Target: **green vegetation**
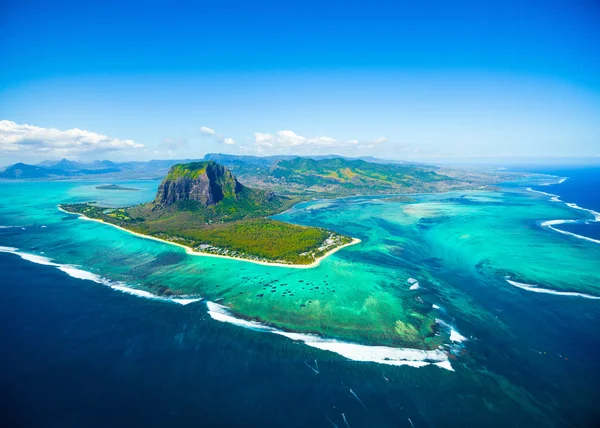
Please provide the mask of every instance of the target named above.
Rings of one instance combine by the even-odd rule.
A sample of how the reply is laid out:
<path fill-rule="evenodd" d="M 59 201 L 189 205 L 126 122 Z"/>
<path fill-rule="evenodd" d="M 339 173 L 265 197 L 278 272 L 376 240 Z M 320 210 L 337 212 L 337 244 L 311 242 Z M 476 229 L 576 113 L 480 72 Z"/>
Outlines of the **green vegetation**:
<path fill-rule="evenodd" d="M 134 217 L 139 217 L 159 221 L 171 222 L 180 220 L 179 214 L 183 212 L 194 212 L 195 222 L 208 224 L 240 220 L 248 218 L 253 218 L 269 216 L 287 210 L 300 200 L 296 198 L 282 197 L 270 194 L 264 191 L 256 191 L 245 187 L 234 197 L 225 197 L 215 204 L 207 205 L 199 201 L 188 199 L 184 199 L 174 202 L 169 205 L 160 204 L 155 201 L 147 204 L 143 204 L 129 209 Z"/>
<path fill-rule="evenodd" d="M 381 199 L 382 202 L 396 203 L 397 202 L 404 202 L 408 203 L 415 202 L 415 199 L 409 196 L 403 195 L 396 195 L 398 196 L 393 196 Z"/>
<path fill-rule="evenodd" d="M 109 209 L 93 205 L 89 203 L 79 204 L 61 205 L 62 209 L 68 212 L 80 214 L 128 229 L 134 232 L 154 237 L 187 246 L 199 252 L 247 259 L 256 261 L 273 262 L 288 264 L 309 264 L 333 249 L 351 242 L 351 238 L 319 228 L 299 226 L 265 218 L 258 218 L 210 224 L 206 223 L 190 211 L 174 213 L 169 216 L 152 220 L 132 216 L 130 208 Z"/>
<path fill-rule="evenodd" d="M 351 242 L 351 238 L 318 228 L 294 225 L 265 218 L 289 208 L 300 199 L 278 196 L 270 192 L 252 189 L 241 185 L 227 169 L 211 161 L 173 166 L 159 187 L 155 201 L 132 207 L 112 209 L 96 206 L 92 203 L 61 205 L 63 210 L 106 222 L 142 234 L 187 246 L 201 252 L 260 261 L 293 264 L 309 264 L 333 249 Z"/>
<path fill-rule="evenodd" d="M 198 250 L 218 254 L 268 261 L 278 261 L 283 263 L 310 264 L 316 259 L 335 247 L 351 242 L 350 238 L 332 233 L 323 229 L 294 225 L 274 220 L 261 218 L 214 225 L 198 229 L 184 229 L 177 232 L 177 236 L 183 238 L 188 245 Z M 167 232 L 166 236 L 173 236 Z"/>
<path fill-rule="evenodd" d="M 424 165 L 399 163 L 373 163 L 358 159 L 331 158 L 321 159 L 304 158 L 300 157 L 279 159 L 224 155 L 210 155 L 218 158 L 235 172 L 240 179 L 257 188 L 269 189 L 281 195 L 287 195 L 306 199 L 311 197 L 326 198 L 357 195 L 379 195 L 383 194 L 443 192 L 456 189 L 476 188 L 497 181 L 498 177 L 487 174 L 465 173 Z"/>
<path fill-rule="evenodd" d="M 175 165 L 170 169 L 169 173 L 166 178 L 167 179 L 171 180 L 183 177 L 188 177 L 194 179 L 205 173 L 209 162 L 194 162 L 187 164 L 181 164 Z"/>
<path fill-rule="evenodd" d="M 358 160 L 346 160 L 341 158 L 317 160 L 306 158 L 298 158 L 291 160 L 278 162 L 271 173 L 274 178 L 303 186 L 320 188 L 344 194 L 349 193 L 356 194 L 401 193 L 417 186 L 421 190 L 433 188 L 432 183 L 452 180 L 448 177 L 439 175 L 436 172 L 419 167 L 393 164 L 376 164 Z"/>

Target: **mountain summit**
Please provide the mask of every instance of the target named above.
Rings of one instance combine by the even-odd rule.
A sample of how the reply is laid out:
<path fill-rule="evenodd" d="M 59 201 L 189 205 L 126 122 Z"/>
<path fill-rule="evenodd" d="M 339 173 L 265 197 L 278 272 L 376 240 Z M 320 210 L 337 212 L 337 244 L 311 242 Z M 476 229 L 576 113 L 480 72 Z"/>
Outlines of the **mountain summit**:
<path fill-rule="evenodd" d="M 214 205 L 226 198 L 235 200 L 246 188 L 240 184 L 230 171 L 223 166 L 212 161 L 173 165 L 159 187 L 154 203 L 163 206 L 169 206 L 181 201 L 193 200 L 205 206 Z"/>

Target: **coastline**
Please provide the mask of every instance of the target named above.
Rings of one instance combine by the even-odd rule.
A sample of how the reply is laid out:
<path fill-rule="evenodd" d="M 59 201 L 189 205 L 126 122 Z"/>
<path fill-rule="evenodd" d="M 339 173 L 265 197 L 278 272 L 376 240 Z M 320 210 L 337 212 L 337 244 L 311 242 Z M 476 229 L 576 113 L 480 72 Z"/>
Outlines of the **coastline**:
<path fill-rule="evenodd" d="M 253 263 L 267 266 L 291 268 L 302 269 L 308 269 L 317 267 L 323 259 L 346 247 L 362 242 L 359 238 L 352 238 L 352 242 L 334 248 L 315 260 L 309 264 L 287 264 L 274 262 L 270 262 L 254 260 L 238 257 L 227 256 L 196 251 L 187 246 L 148 235 L 141 234 L 127 229 L 117 225 L 102 221 L 102 220 L 90 218 L 80 213 L 73 213 L 65 210 L 58 206 L 57 208 L 61 211 L 68 214 L 76 215 L 81 219 L 88 221 L 92 221 L 111 226 L 123 231 L 139 237 L 177 246 L 183 248 L 188 255 L 220 258 L 233 260 Z"/>

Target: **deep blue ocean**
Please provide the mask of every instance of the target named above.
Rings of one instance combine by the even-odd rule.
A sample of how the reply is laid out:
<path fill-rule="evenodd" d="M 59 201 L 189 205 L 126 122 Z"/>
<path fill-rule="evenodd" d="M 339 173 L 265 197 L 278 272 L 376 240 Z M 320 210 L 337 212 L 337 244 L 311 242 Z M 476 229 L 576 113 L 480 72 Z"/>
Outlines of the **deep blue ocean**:
<path fill-rule="evenodd" d="M 0 427 L 165 427 L 169 426 L 230 427 L 344 427 L 537 426 L 523 414 L 495 414 L 498 403 L 486 400 L 487 393 L 503 389 L 502 377 L 494 384 L 476 380 L 459 385 L 460 376 L 434 368 L 391 367 L 350 361 L 334 355 L 319 361 L 319 375 L 308 367 L 320 353 L 276 335 L 267 335 L 210 320 L 203 302 L 183 306 L 126 295 L 89 281 L 74 278 L 52 267 L 32 263 L 10 254 L 0 252 Z M 495 305 L 507 322 L 523 325 L 520 337 L 505 337 L 489 332 L 478 333 L 483 339 L 470 345 L 506 378 L 526 378 L 539 397 L 561 408 L 561 421 L 570 420 L 571 426 L 594 427 L 600 420 L 600 410 L 594 406 L 600 396 L 600 351 L 597 330 L 598 313 L 596 301 L 578 301 L 583 310 L 574 312 L 555 303 L 561 300 L 531 293 L 532 309 L 523 312 L 502 301 Z M 600 168 L 529 168 L 524 170 L 570 178 L 561 184 L 535 188 L 588 209 L 600 211 Z M 592 238 L 600 237 L 598 223 L 560 226 Z M 553 315 L 548 330 L 534 312 L 535 304 Z M 506 364 L 504 354 L 526 354 L 525 363 Z M 475 408 L 461 404 L 483 394 L 485 407 Z M 526 393 L 502 399 L 516 403 L 532 398 Z M 480 293 L 486 301 L 488 291 L 473 284 L 473 295 Z M 557 353 L 569 349 L 568 360 Z M 549 383 L 553 390 L 544 393 Z"/>
<path fill-rule="evenodd" d="M 557 195 L 565 202 L 574 203 L 581 207 L 600 212 L 600 166 L 549 166 L 545 167 L 533 166 L 528 167 L 519 167 L 509 168 L 513 171 L 522 171 L 553 175 L 561 177 L 569 177 L 562 183 L 536 187 L 533 189 Z M 600 239 L 600 222 L 590 222 L 586 224 L 564 224 L 559 226 L 559 228 L 580 235 L 589 237 L 598 240 Z"/>
<path fill-rule="evenodd" d="M 408 419 L 417 427 L 427 427 L 428 413 L 439 413 L 439 399 L 448 393 L 443 389 L 437 389 L 432 400 L 430 379 L 439 376 L 440 368 L 395 368 L 349 361 L 328 354 L 328 361 L 314 362 L 315 350 L 280 337 L 260 333 L 211 320 L 202 302 L 185 306 L 140 298 L 118 292 L 89 281 L 81 281 L 51 267 L 31 263 L 9 254 L 0 253 L 0 344 L 0 427 L 165 427 L 174 426 L 221 427 L 331 427 L 330 419 L 340 424 L 343 412 L 351 427 L 376 427 L 411 426 Z M 456 411 L 456 397 L 449 394 L 449 405 Z M 313 367 L 318 363 L 319 375 L 315 374 L 305 363 Z M 352 387 L 363 405 L 349 391 Z"/>

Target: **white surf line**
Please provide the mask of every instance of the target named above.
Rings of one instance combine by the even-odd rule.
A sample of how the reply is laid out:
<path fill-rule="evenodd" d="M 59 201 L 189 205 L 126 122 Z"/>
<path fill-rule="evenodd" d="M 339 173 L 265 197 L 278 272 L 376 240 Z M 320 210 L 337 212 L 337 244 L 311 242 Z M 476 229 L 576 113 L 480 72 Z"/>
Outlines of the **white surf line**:
<path fill-rule="evenodd" d="M 322 337 L 312 334 L 286 332 L 256 321 L 250 321 L 235 317 L 228 308 L 213 302 L 206 301 L 209 316 L 216 321 L 228 323 L 256 331 L 277 334 L 293 340 L 302 342 L 308 346 L 335 353 L 353 361 L 370 362 L 398 366 L 407 365 L 413 367 L 423 367 L 429 365 L 434 365 L 454 372 L 446 353 L 440 349 L 432 350 L 423 350 L 408 348 L 396 348 L 384 346 L 375 346 L 355 344 Z"/>
<path fill-rule="evenodd" d="M 548 220 L 541 223 L 541 227 L 546 227 L 558 233 L 598 244 L 600 244 L 600 240 L 595 239 L 585 236 L 580 235 L 553 227 L 562 224 L 577 224 L 595 222 L 600 222 L 600 213 L 593 210 L 581 207 L 574 203 L 570 203 L 562 201 L 559 195 L 548 193 L 530 188 L 526 190 L 536 193 L 545 195 L 550 197 L 552 202 L 561 202 L 568 206 L 569 208 L 587 212 L 594 217 L 591 219 L 572 219 L 568 220 L 564 219 Z M 543 288 L 536 285 L 523 283 L 511 280 L 508 277 L 504 279 L 510 284 L 521 289 L 533 292 L 563 296 L 576 297 L 599 300 L 600 297 L 577 292 L 561 291 Z M 569 177 L 560 179 L 559 184 L 563 182 Z"/>
<path fill-rule="evenodd" d="M 567 180 L 568 180 L 569 177 L 561 177 L 557 182 L 543 183 L 538 185 L 541 186 L 545 186 L 556 185 L 561 184 Z"/>
<path fill-rule="evenodd" d="M 577 292 L 559 291 L 548 289 L 542 288 L 536 285 L 530 284 L 522 283 L 505 278 L 508 283 L 516 287 L 529 291 L 540 293 L 550 294 L 562 296 L 579 297 L 590 299 L 600 300 L 600 297 Z"/>
<path fill-rule="evenodd" d="M 558 195 L 553 194 L 533 189 L 529 187 L 527 189 L 528 191 L 549 196 L 551 197 L 550 201 L 555 202 L 562 202 L 559 197 Z"/>
<path fill-rule="evenodd" d="M 569 236 L 595 243 L 600 244 L 600 240 L 595 239 L 563 230 L 553 227 L 553 225 L 566 224 L 571 223 L 579 223 L 579 220 L 549 220 L 551 221 L 542 222 L 541 225 L 550 229 L 556 232 Z"/>
<path fill-rule="evenodd" d="M 548 220 L 541 223 L 541 227 L 546 227 L 558 233 L 598 244 L 600 244 L 600 240 L 577 234 L 567 231 L 559 229 L 553 226 L 564 224 L 577 224 L 594 222 L 600 222 L 600 213 L 593 210 L 581 207 L 574 203 L 565 202 L 561 200 L 559 195 L 557 195 L 541 191 L 535 190 L 530 187 L 526 190 L 536 193 L 551 197 L 550 201 L 555 202 L 562 202 L 570 208 L 587 212 L 594 217 L 590 219 L 564 220 L 565 219 Z M 568 178 L 564 178 L 561 182 L 563 182 Z"/>
<path fill-rule="evenodd" d="M 357 238 L 352 238 L 351 242 L 339 246 L 331 250 L 319 257 L 315 259 L 312 263 L 304 265 L 296 264 L 289 264 L 273 262 L 269 262 L 249 259 L 240 257 L 234 257 L 197 251 L 185 245 L 169 241 L 152 236 L 138 233 L 108 222 L 88 217 L 83 214 L 69 212 L 59 207 L 57 208 L 66 214 L 76 215 L 83 220 L 92 221 L 114 227 L 120 230 L 144 239 L 147 239 L 161 242 L 165 244 L 174 245 L 183 248 L 187 254 L 195 256 L 220 258 L 225 259 L 247 262 L 267 266 L 291 268 L 308 269 L 316 267 L 320 265 L 321 261 L 333 254 L 344 248 L 363 242 Z"/>
<path fill-rule="evenodd" d="M 445 327 L 450 330 L 450 341 L 457 343 L 460 343 L 468 340 L 465 336 L 461 335 L 453 326 L 446 322 L 440 319 L 435 318 L 436 323 Z"/>
<path fill-rule="evenodd" d="M 19 251 L 19 248 L 0 246 L 0 252 L 13 254 L 18 256 L 27 261 L 41 265 L 52 266 L 74 278 L 84 280 L 89 280 L 104 285 L 121 292 L 145 298 L 176 303 L 184 305 L 203 300 L 203 298 L 195 298 L 184 296 L 169 298 L 158 296 L 146 291 L 128 287 L 124 282 L 110 280 L 93 273 L 81 269 L 72 265 L 55 263 L 50 259 L 46 257 L 34 254 Z"/>

